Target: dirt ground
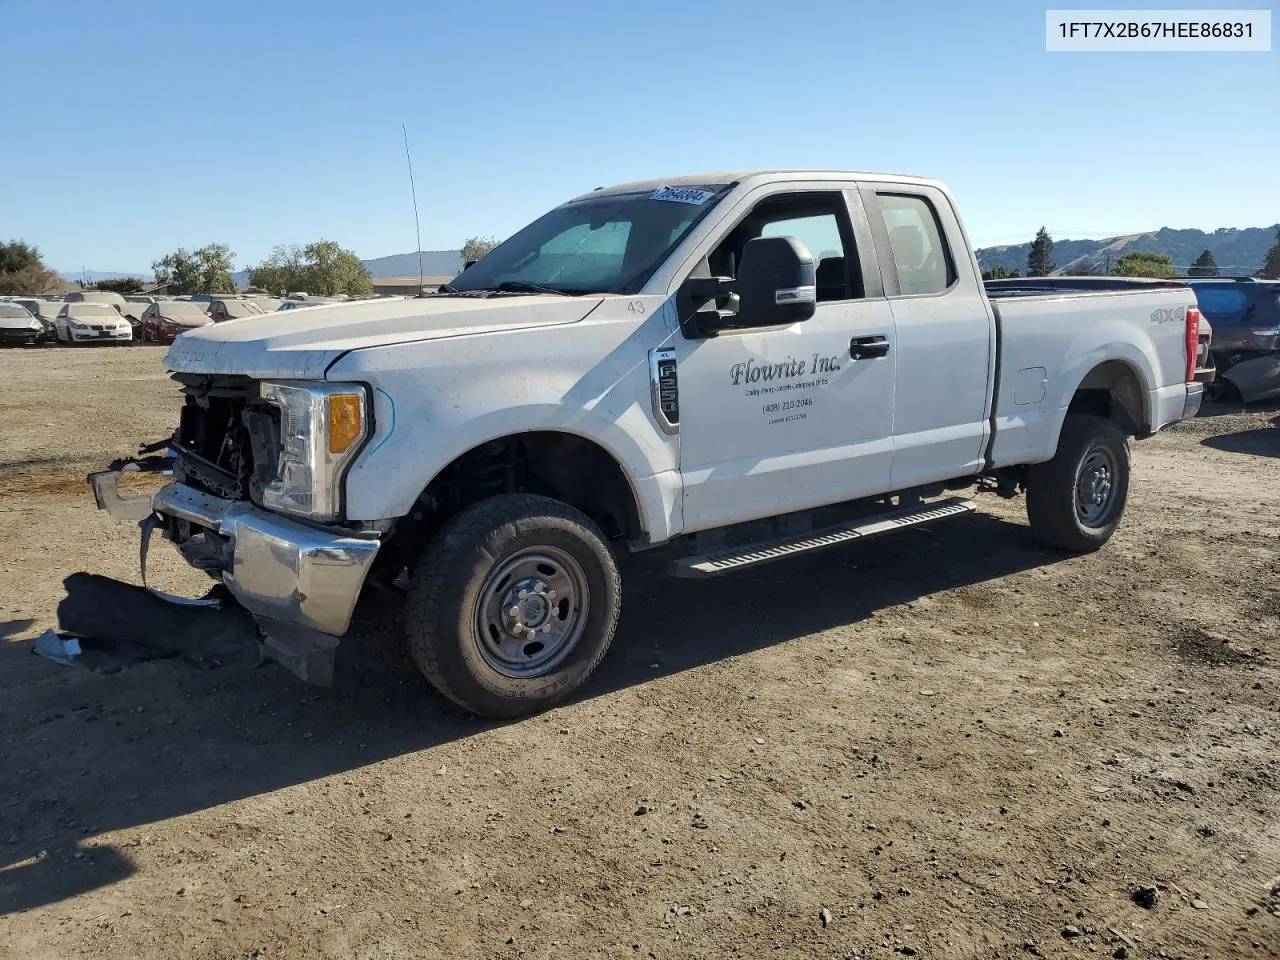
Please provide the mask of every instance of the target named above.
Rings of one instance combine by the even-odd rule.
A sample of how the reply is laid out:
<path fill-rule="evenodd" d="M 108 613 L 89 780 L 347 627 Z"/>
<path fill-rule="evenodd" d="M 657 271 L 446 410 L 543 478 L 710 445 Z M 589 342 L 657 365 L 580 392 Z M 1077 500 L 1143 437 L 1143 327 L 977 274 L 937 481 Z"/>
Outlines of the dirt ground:
<path fill-rule="evenodd" d="M 612 654 L 581 697 L 546 716 L 500 725 L 460 716 L 427 686 L 406 656 L 394 605 L 365 604 L 341 649 L 333 688 L 305 688 L 276 664 L 205 667 L 175 658 L 98 671 L 32 656 L 33 638 L 55 623 L 64 577 L 81 569 L 137 582 L 137 531 L 96 511 L 83 475 L 172 429 L 179 395 L 161 371 L 161 348 L 10 350 L 0 353 L 0 958 L 471 957 L 1280 957 L 1280 523 L 1280 407 L 1217 409 L 1134 447 L 1135 472 L 1125 524 L 1105 550 L 1083 558 L 1042 551 L 1029 541 L 1021 502 L 982 496 L 980 514 L 708 583 L 663 580 L 654 561 L 627 563 L 623 620 Z M 197 596 L 210 585 L 157 540 L 153 585 Z M 1132 898 L 1144 886 L 1157 890 L 1149 909 Z"/>

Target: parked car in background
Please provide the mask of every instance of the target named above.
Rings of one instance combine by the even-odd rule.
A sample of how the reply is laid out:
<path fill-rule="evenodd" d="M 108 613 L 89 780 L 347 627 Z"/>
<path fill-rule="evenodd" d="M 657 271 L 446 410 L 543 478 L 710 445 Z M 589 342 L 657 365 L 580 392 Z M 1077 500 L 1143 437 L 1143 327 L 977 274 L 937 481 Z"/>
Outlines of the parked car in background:
<path fill-rule="evenodd" d="M 39 319 L 24 306 L 16 302 L 0 302 L 0 345 L 34 346 L 46 338 L 45 330 Z"/>
<path fill-rule="evenodd" d="M 57 341 L 56 316 L 64 304 L 61 300 L 39 300 L 36 304 L 35 314 L 44 326 L 46 334 L 46 341 Z"/>
<path fill-rule="evenodd" d="M 132 328 L 111 303 L 82 302 L 64 302 L 55 318 L 56 337 L 59 341 L 71 344 L 90 342 L 130 342 L 132 338 Z"/>
<path fill-rule="evenodd" d="M 1212 352 L 1218 374 L 1207 391 L 1210 399 L 1246 402 L 1280 396 L 1280 282 L 1263 281 L 1248 277 L 1217 277 L 1213 278 L 1190 278 L 1186 282 L 1194 290 L 1202 316 L 1213 326 Z"/>
<path fill-rule="evenodd" d="M 127 302 L 122 295 L 113 292 L 105 291 L 87 290 L 69 293 L 65 295 L 65 300 L 72 303 L 77 302 L 107 304 L 115 308 L 118 315 L 123 315 Z"/>
<path fill-rule="evenodd" d="M 305 296 L 299 300 L 293 296 L 282 301 L 277 310 L 291 310 L 342 302 L 337 298 Z"/>
<path fill-rule="evenodd" d="M 250 316 L 263 315 L 269 311 L 255 301 L 246 299 L 220 299 L 212 301 L 209 308 L 209 316 L 214 322 L 218 322 Z"/>
<path fill-rule="evenodd" d="M 206 302 L 188 300 L 159 301 L 149 305 L 142 315 L 142 335 L 144 342 L 170 343 L 179 335 L 187 330 L 205 326 L 213 322 L 208 313 Z"/>
<path fill-rule="evenodd" d="M 140 301 L 128 300 L 123 309 L 122 314 L 132 327 L 134 342 L 143 342 L 142 331 L 142 319 L 145 312 L 151 305 L 152 300 Z"/>

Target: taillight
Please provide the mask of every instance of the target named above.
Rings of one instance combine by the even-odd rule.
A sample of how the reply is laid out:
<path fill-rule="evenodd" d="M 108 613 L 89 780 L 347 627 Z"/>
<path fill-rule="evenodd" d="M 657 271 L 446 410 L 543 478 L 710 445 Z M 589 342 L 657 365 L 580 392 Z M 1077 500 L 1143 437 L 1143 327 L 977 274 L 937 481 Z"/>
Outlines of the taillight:
<path fill-rule="evenodd" d="M 1186 374 L 1185 378 L 1186 382 L 1194 382 L 1198 350 L 1200 313 L 1198 307 L 1187 307 L 1186 312 Z"/>

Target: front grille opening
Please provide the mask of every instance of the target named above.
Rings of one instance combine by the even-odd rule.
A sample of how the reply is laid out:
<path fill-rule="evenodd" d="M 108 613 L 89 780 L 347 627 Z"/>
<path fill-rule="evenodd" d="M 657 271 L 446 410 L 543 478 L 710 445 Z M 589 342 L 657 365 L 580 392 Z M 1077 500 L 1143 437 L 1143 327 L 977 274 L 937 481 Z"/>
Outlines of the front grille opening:
<path fill-rule="evenodd" d="M 176 459 L 174 473 L 176 478 L 203 491 L 228 499 L 261 501 L 262 488 L 276 478 L 279 450 L 279 410 L 259 398 L 257 383 L 244 377 L 209 377 L 175 374 L 186 396 L 171 447 Z"/>

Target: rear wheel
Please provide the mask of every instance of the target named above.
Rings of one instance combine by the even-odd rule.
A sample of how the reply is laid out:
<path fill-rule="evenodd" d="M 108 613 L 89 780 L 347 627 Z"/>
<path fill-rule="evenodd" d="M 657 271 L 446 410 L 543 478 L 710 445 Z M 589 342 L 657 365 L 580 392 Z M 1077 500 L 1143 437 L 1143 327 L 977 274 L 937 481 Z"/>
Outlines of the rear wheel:
<path fill-rule="evenodd" d="M 1095 551 L 1109 540 L 1121 520 L 1126 504 L 1130 470 L 1129 450 L 1126 435 L 1113 421 L 1095 416 L 1073 414 L 1068 416 L 1061 432 L 1057 452 L 1052 460 L 1029 467 L 1027 474 L 1027 511 L 1033 535 L 1048 545 L 1076 552 Z"/>
<path fill-rule="evenodd" d="M 468 508 L 447 523 L 428 546 L 411 580 L 405 612 L 410 652 L 426 677 L 444 695 L 468 711 L 491 718 L 509 718 L 544 710 L 572 694 L 598 666 L 612 641 L 620 610 L 621 583 L 614 557 L 602 533 L 587 517 L 564 503 L 536 495 L 514 494 L 490 498 Z"/>

